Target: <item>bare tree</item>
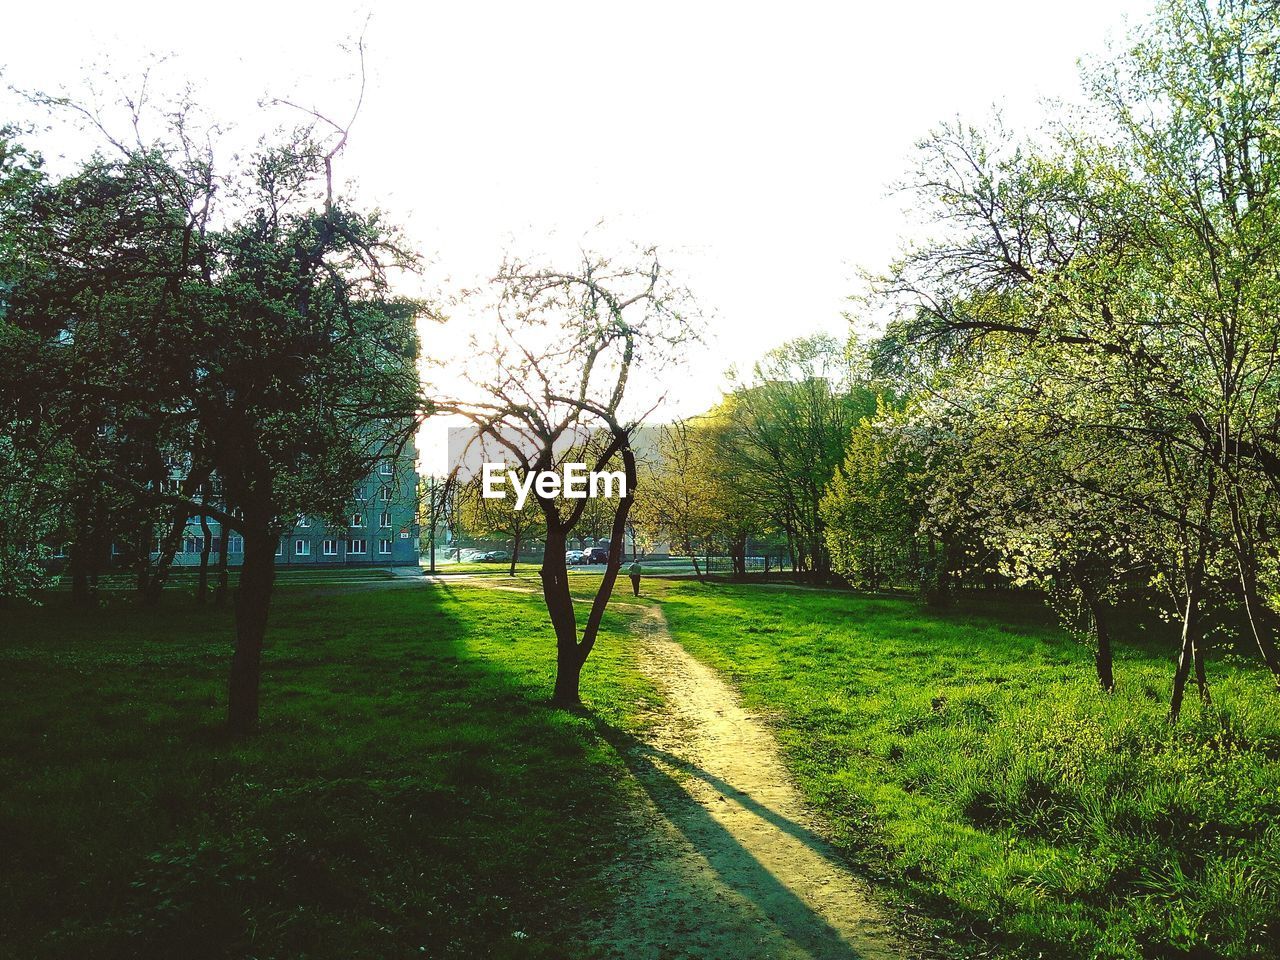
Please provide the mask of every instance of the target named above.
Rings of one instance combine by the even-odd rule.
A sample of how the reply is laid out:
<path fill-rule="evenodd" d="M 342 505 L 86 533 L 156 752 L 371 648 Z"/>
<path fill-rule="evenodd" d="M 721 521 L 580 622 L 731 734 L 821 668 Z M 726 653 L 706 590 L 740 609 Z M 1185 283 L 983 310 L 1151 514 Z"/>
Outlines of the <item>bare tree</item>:
<path fill-rule="evenodd" d="M 632 443 L 636 430 L 662 399 L 651 396 L 635 401 L 637 375 L 648 377 L 674 360 L 681 348 L 698 337 L 698 311 L 689 290 L 673 282 L 654 248 L 641 250 L 634 262 L 620 263 L 584 252 L 575 271 L 544 269 L 509 259 L 495 277 L 497 331 L 491 344 L 475 343 L 474 365 L 466 378 L 484 393 L 481 398 L 440 404 L 437 409 L 464 414 L 482 438 L 496 442 L 520 476 L 562 470 L 565 464 L 581 462 L 595 471 L 619 467 L 626 479 L 625 493 L 612 502 L 609 561 L 581 628 L 570 589 L 564 549 L 587 508 L 588 499 L 563 499 L 533 490 L 546 524 L 546 544 L 541 574 L 543 594 L 556 636 L 558 663 L 553 701 L 561 706 L 578 704 L 581 668 L 592 651 L 621 564 L 627 519 L 634 499 L 638 473 Z"/>

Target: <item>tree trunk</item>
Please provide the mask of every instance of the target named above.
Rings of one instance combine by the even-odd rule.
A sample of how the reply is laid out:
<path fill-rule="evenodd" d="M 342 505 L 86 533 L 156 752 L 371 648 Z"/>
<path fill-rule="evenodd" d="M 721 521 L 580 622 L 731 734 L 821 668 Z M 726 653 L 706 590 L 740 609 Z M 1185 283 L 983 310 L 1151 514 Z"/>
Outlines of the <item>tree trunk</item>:
<path fill-rule="evenodd" d="M 933 609 L 948 609 L 951 599 L 946 542 L 931 535 L 928 544 L 927 572 L 922 584 L 926 606 Z"/>
<path fill-rule="evenodd" d="M 1108 695 L 1114 692 L 1113 660 L 1111 638 L 1105 606 L 1090 584 L 1082 577 L 1077 582 L 1093 620 L 1096 646 L 1095 653 L 1095 670 L 1101 687 Z"/>
<path fill-rule="evenodd" d="M 626 522 L 634 500 L 637 477 L 635 457 L 629 445 L 627 434 L 614 424 L 615 437 L 626 474 L 626 495 L 621 497 L 615 510 L 610 536 L 609 559 L 579 641 L 573 600 L 570 590 L 564 553 L 567 532 L 552 501 L 538 500 L 547 520 L 547 548 L 541 573 L 544 597 L 556 633 L 557 645 L 557 673 L 552 702 L 560 707 L 580 705 L 580 676 L 582 668 L 592 650 L 623 559 Z"/>
<path fill-rule="evenodd" d="M 1100 609 L 1094 614 L 1097 649 L 1095 653 L 1095 667 L 1099 682 L 1103 690 L 1109 694 L 1113 693 L 1115 687 L 1111 638 L 1108 624 Z"/>
<path fill-rule="evenodd" d="M 70 557 L 68 561 L 71 577 L 71 597 L 73 606 L 80 609 L 87 609 L 93 607 L 96 601 L 90 582 L 88 555 L 91 548 L 87 542 L 77 541 L 72 544 Z"/>
<path fill-rule="evenodd" d="M 629 512 L 633 504 L 637 479 L 637 471 L 634 454 L 628 445 L 624 444 L 620 451 L 627 479 L 627 495 L 620 499 L 615 510 L 610 539 L 609 557 L 601 584 L 593 601 L 583 633 L 581 643 L 577 645 L 580 659 L 579 668 L 585 662 L 594 646 L 608 601 L 611 596 L 622 563 L 625 544 L 625 530 Z"/>
<path fill-rule="evenodd" d="M 1209 543 L 1203 532 L 1199 533 L 1194 561 L 1190 560 L 1189 528 L 1183 527 L 1182 564 L 1186 603 L 1183 621 L 1181 649 L 1175 675 L 1170 707 L 1170 723 L 1176 723 L 1180 713 L 1187 678 L 1193 664 L 1196 672 L 1196 680 L 1202 702 L 1207 702 L 1209 698 L 1201 644 L 1199 597 L 1206 567 Z M 1217 491 L 1214 477 L 1211 473 L 1202 509 L 1206 525 L 1211 515 Z"/>
<path fill-rule="evenodd" d="M 1197 638 L 1193 643 L 1192 652 L 1196 683 L 1201 702 L 1206 705 L 1212 702 L 1206 676 L 1204 656 L 1204 645 L 1201 638 Z"/>
<path fill-rule="evenodd" d="M 143 596 L 144 602 L 148 605 L 154 605 L 158 603 L 172 567 L 172 563 L 185 531 L 188 512 L 185 507 L 175 507 L 171 513 L 169 528 L 160 545 L 161 549 Z"/>
<path fill-rule="evenodd" d="M 746 576 L 746 545 L 745 538 L 736 538 L 731 541 L 730 550 L 733 576 L 734 580 L 744 580 Z"/>
<path fill-rule="evenodd" d="M 220 607 L 225 604 L 229 580 L 229 568 L 226 530 L 225 525 L 220 525 L 220 546 L 218 563 L 216 568 L 217 578 L 214 594 L 214 605 Z"/>
<path fill-rule="evenodd" d="M 514 533 L 511 560 L 509 568 L 509 576 L 515 577 L 519 555 L 520 543 L 521 539 L 520 530 L 517 528 Z"/>
<path fill-rule="evenodd" d="M 1280 690 L 1280 654 L 1277 650 L 1273 634 L 1273 625 L 1267 615 L 1269 612 L 1259 596 L 1257 586 L 1257 556 L 1239 504 L 1239 492 L 1227 496 L 1233 531 L 1233 544 L 1241 592 L 1241 598 L 1248 626 L 1265 664 L 1271 672 L 1276 686 Z"/>
<path fill-rule="evenodd" d="M 1192 668 L 1196 643 L 1197 598 L 1193 591 L 1188 591 L 1187 606 L 1183 614 L 1183 636 L 1181 636 L 1181 647 L 1178 657 L 1178 667 L 1174 672 L 1174 691 L 1169 699 L 1169 723 L 1178 723 L 1178 715 L 1183 707 L 1183 693 L 1187 687 L 1187 678 Z"/>
<path fill-rule="evenodd" d="M 550 522 L 541 574 L 544 599 L 556 635 L 557 651 L 557 672 L 552 700 L 556 706 L 574 706 L 580 704 L 579 681 L 582 664 L 585 660 L 578 648 L 576 615 L 569 586 L 565 553 L 567 538 L 563 532 L 551 529 Z"/>
<path fill-rule="evenodd" d="M 552 700 L 553 704 L 560 707 L 573 707 L 581 705 L 580 688 L 580 677 L 585 658 L 579 654 L 576 643 L 572 645 L 558 644 L 557 651 L 557 669 Z"/>
<path fill-rule="evenodd" d="M 245 736 L 256 728 L 259 718 L 259 693 L 261 674 L 261 658 L 268 618 L 274 578 L 275 543 L 268 520 L 264 517 L 250 521 L 246 510 L 246 523 L 243 532 L 245 550 L 235 604 L 236 640 L 231 669 L 228 702 L 228 726 L 235 736 Z"/>
<path fill-rule="evenodd" d="M 199 604 L 205 604 L 208 594 L 208 575 L 209 561 L 212 544 L 211 530 L 208 521 L 207 514 L 202 513 L 200 518 L 202 535 L 202 543 L 196 599 Z"/>

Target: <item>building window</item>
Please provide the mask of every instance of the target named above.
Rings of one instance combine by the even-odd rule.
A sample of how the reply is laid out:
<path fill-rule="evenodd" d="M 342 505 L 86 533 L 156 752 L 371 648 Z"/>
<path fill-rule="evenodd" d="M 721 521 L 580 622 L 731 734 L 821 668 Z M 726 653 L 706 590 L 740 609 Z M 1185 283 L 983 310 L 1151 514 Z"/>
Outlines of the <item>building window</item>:
<path fill-rule="evenodd" d="M 325 539 L 323 542 L 323 554 L 326 556 L 336 556 L 338 552 L 337 547 L 337 541 L 333 539 Z"/>
<path fill-rule="evenodd" d="M 348 549 L 348 554 L 358 554 L 363 555 L 367 553 L 367 541 L 364 539 L 354 539 L 350 541 Z"/>
<path fill-rule="evenodd" d="M 392 500 L 392 486 L 385 485 L 381 487 L 379 494 L 380 500 L 384 502 L 388 502 Z"/>
<path fill-rule="evenodd" d="M 228 554 L 242 554 L 244 542 L 242 536 L 229 536 L 227 539 L 227 550 Z"/>
<path fill-rule="evenodd" d="M 353 487 L 353 498 L 358 501 L 365 499 L 367 494 L 367 488 L 363 485 Z"/>
<path fill-rule="evenodd" d="M 354 528 L 359 528 L 364 526 L 364 518 L 362 513 L 354 513 L 351 518 L 350 526 Z"/>
<path fill-rule="evenodd" d="M 311 522 L 310 518 L 306 515 L 301 515 L 298 522 L 298 526 L 302 528 L 308 528 L 311 526 Z"/>
<path fill-rule="evenodd" d="M 202 538 L 191 536 L 184 537 L 182 552 L 186 554 L 198 554 L 202 552 Z"/>
<path fill-rule="evenodd" d="M 311 545 L 309 540 L 301 539 L 297 539 L 295 542 L 295 549 L 294 551 L 296 556 L 309 556 Z"/>
<path fill-rule="evenodd" d="M 278 542 L 276 551 L 275 556 L 279 557 L 283 557 L 284 553 L 284 540 L 280 539 Z"/>
<path fill-rule="evenodd" d="M 378 474 L 381 476 L 392 476 L 394 473 L 394 467 L 392 463 L 388 461 L 382 461 L 378 467 Z"/>
<path fill-rule="evenodd" d="M 389 529 L 392 525 L 391 511 L 382 511 L 380 519 L 380 528 Z"/>
<path fill-rule="evenodd" d="M 392 540 L 388 538 L 384 538 L 379 540 L 379 553 L 383 555 L 389 555 L 392 551 Z"/>

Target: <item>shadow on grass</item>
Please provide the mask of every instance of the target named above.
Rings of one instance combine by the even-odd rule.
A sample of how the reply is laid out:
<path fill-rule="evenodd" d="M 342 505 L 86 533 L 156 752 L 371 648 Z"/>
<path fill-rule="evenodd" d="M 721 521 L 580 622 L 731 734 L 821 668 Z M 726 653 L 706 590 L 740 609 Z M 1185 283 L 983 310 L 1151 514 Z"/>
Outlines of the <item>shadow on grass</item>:
<path fill-rule="evenodd" d="M 281 590 L 274 605 L 264 663 L 262 729 L 251 741 L 231 743 L 221 734 L 231 636 L 231 612 L 196 607 L 175 593 L 154 609 L 113 603 L 108 614 L 82 615 L 53 600 L 44 609 L 0 612 L 0 657 L 9 680 L 0 691 L 0 844 L 7 862 L 0 880 L 0 955 L 30 957 L 434 956 L 548 957 L 561 955 L 565 921 L 578 897 L 593 895 L 592 876 L 620 841 L 614 829 L 626 801 L 615 754 L 601 750 L 590 722 L 541 705 L 549 683 L 545 617 L 528 601 L 448 588 L 327 591 L 292 586 Z"/>

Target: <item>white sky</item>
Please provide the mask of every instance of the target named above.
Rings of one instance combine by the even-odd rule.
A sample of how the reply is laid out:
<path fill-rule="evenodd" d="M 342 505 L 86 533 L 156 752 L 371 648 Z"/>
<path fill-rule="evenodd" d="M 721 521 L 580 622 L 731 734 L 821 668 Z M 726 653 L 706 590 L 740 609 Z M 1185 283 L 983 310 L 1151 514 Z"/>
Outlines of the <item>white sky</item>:
<path fill-rule="evenodd" d="M 84 74 L 104 66 L 128 74 L 149 51 L 175 54 L 160 74 L 161 83 L 193 82 L 212 113 L 253 136 L 293 116 L 258 110 L 263 96 L 293 96 L 338 114 L 349 110 L 354 60 L 337 49 L 342 39 L 358 34 L 368 11 L 369 91 L 338 174 L 356 180 L 361 198 L 388 208 L 431 262 L 429 289 L 470 283 L 494 270 L 504 251 L 570 251 L 588 231 L 596 244 L 655 243 L 669 250 L 705 307 L 715 312 L 710 346 L 693 356 L 665 415 L 694 413 L 714 403 L 730 363 L 746 369 L 765 351 L 791 337 L 820 330 L 844 334 L 846 298 L 857 291 L 858 270 L 882 268 L 911 226 L 891 188 L 909 166 L 913 143 L 942 119 L 983 120 L 997 103 L 1013 127 L 1035 123 L 1040 98 L 1076 96 L 1076 59 L 1123 35 L 1124 17 L 1144 18 L 1151 0 L 1079 0 L 1071 4 L 1006 0 L 899 3 L 495 2 L 344 2 L 86 3 L 46 0 L 9 6 L 0 25 L 0 58 L 7 82 L 25 88 L 80 88 Z M 427 353 L 447 353 L 480 318 L 459 315 L 449 336 L 428 330 Z"/>

